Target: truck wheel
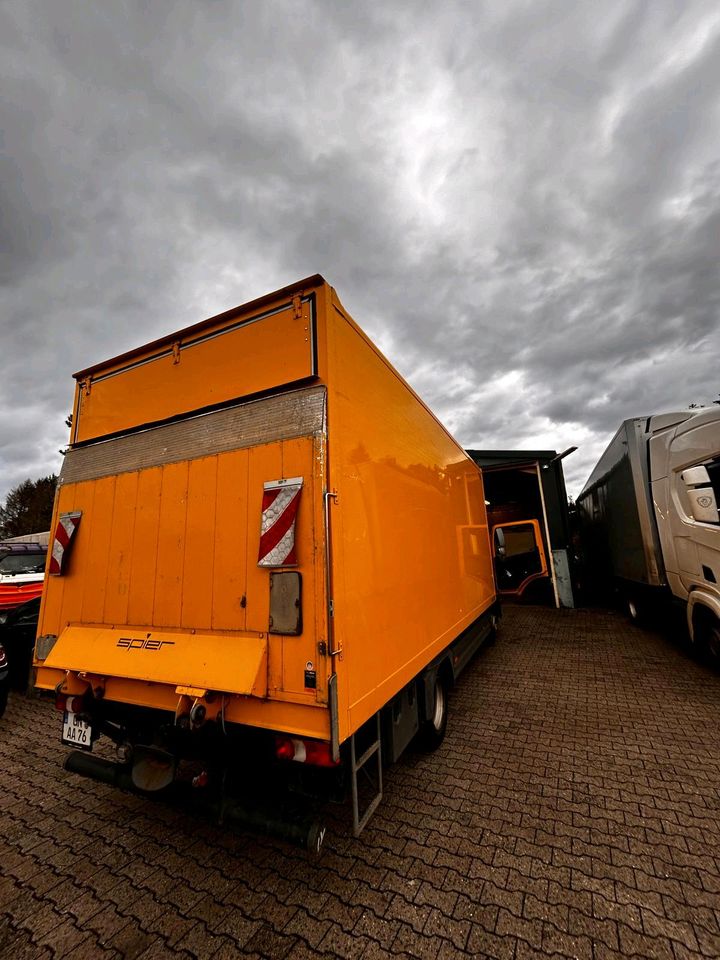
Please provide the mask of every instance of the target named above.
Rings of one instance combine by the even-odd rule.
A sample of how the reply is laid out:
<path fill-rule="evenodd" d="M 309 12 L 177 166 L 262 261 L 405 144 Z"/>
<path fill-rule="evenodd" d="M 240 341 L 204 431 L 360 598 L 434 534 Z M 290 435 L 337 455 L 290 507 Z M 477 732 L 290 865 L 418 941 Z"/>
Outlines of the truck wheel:
<path fill-rule="evenodd" d="M 445 737 L 448 715 L 448 685 L 441 676 L 437 674 L 433 690 L 433 702 L 430 706 L 428 719 L 421 726 L 418 738 L 419 746 L 425 751 L 430 752 L 438 748 Z"/>
<path fill-rule="evenodd" d="M 702 641 L 704 652 L 709 662 L 716 667 L 720 667 L 720 621 L 715 618 L 707 622 L 702 635 Z"/>
<path fill-rule="evenodd" d="M 0 716 L 1 718 L 4 714 L 7 706 L 9 690 L 9 684 L 6 682 L 0 686 Z"/>
<path fill-rule="evenodd" d="M 630 620 L 635 624 L 639 626 L 643 625 L 646 620 L 646 610 L 635 597 L 628 597 L 625 602 L 626 612 Z"/>
<path fill-rule="evenodd" d="M 315 856 L 319 856 L 321 852 L 326 831 L 326 826 L 319 824 L 314 824 L 308 836 L 307 847 L 310 853 Z"/>

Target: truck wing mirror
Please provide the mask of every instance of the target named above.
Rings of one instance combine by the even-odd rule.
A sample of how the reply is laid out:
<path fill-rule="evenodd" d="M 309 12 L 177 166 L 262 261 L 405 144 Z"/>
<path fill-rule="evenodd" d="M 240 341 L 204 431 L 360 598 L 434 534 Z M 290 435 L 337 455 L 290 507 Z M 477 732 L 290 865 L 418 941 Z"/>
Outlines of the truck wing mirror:
<path fill-rule="evenodd" d="M 684 470 L 681 475 L 683 481 L 687 487 L 712 483 L 707 469 L 704 465 L 700 465 Z"/>
<path fill-rule="evenodd" d="M 699 522 L 716 524 L 720 523 L 720 517 L 716 494 L 709 471 L 705 465 L 699 465 L 686 469 L 681 473 L 681 477 L 686 487 L 693 519 Z"/>

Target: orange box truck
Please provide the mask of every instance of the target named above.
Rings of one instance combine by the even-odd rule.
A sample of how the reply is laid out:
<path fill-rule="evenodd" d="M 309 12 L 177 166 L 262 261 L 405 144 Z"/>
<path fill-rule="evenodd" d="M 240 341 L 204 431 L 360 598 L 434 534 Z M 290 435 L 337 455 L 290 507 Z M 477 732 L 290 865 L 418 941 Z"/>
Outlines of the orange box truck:
<path fill-rule="evenodd" d="M 381 756 L 394 761 L 413 738 L 431 749 L 443 739 L 451 684 L 480 644 L 494 633 L 498 615 L 481 472 L 345 311 L 335 292 L 319 275 L 77 373 L 71 436 L 58 486 L 35 658 L 37 687 L 54 692 L 62 718 L 62 741 L 77 748 L 66 758 L 67 769 L 130 789 L 202 796 L 224 820 L 276 833 L 319 848 L 324 830 L 319 822 L 273 810 L 282 782 L 293 779 L 307 792 L 344 789 L 353 801 L 353 828 L 358 834 L 383 793 Z M 115 744 L 115 760 L 91 750 L 101 737 Z M 361 769 L 373 786 L 369 793 L 357 787 Z"/>

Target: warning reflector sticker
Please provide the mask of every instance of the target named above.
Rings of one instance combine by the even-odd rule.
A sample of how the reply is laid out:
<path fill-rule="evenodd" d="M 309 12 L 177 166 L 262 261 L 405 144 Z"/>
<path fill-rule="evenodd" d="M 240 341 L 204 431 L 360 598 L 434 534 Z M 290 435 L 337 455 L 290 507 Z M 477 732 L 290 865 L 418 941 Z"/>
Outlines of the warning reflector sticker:
<path fill-rule="evenodd" d="M 81 511 L 61 514 L 56 528 L 48 571 L 50 575 L 58 576 L 63 574 L 70 547 L 82 515 Z"/>
<path fill-rule="evenodd" d="M 262 567 L 280 567 L 297 565 L 295 538 L 296 520 L 303 477 L 271 481 L 264 484 L 262 507 L 261 530 L 258 565 Z"/>

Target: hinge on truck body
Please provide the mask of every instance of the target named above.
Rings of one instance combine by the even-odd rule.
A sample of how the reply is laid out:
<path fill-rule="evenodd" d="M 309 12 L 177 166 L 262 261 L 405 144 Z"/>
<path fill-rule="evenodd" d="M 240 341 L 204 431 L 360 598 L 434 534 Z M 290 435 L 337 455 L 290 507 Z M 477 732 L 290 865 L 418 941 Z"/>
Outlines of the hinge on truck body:
<path fill-rule="evenodd" d="M 293 309 L 294 319 L 302 319 L 302 299 L 300 295 L 296 294 L 293 298 Z"/>

